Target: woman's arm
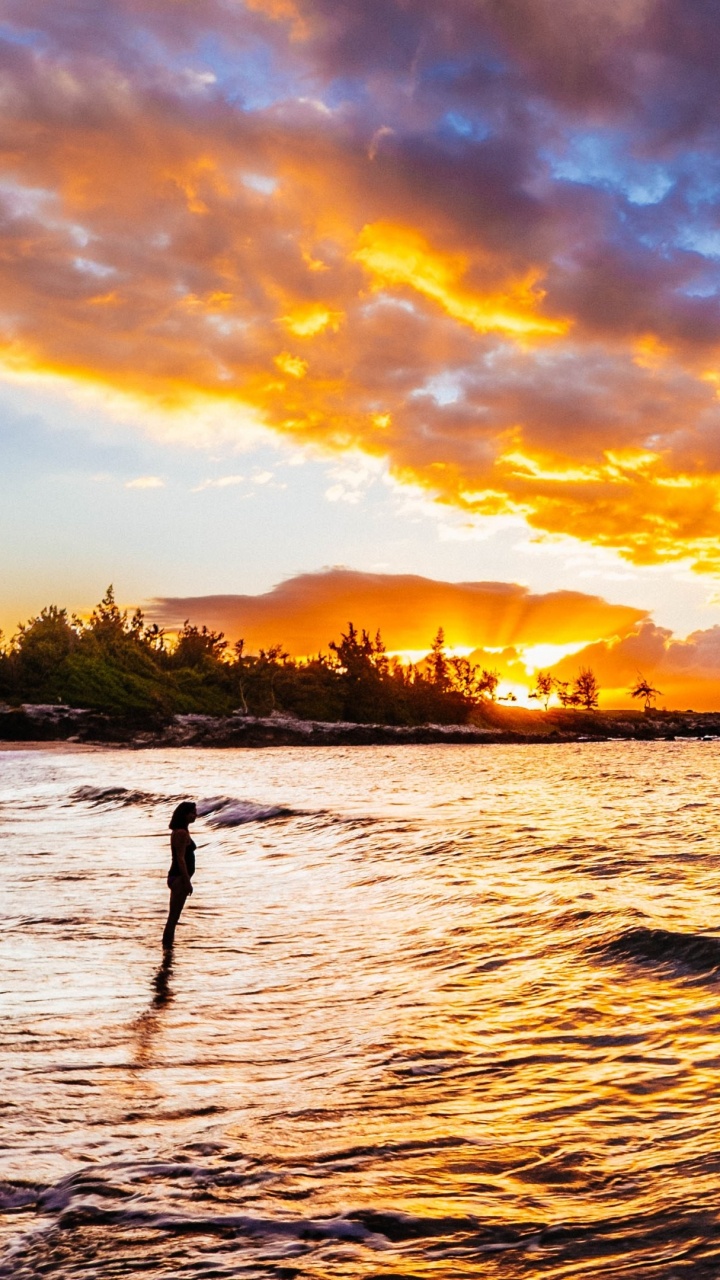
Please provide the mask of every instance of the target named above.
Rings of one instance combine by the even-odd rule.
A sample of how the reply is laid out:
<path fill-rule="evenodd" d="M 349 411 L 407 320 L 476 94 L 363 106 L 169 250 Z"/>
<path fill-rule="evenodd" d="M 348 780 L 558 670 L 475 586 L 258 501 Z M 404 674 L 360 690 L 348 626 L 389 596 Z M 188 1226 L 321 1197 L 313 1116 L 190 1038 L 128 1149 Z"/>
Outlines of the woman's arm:
<path fill-rule="evenodd" d="M 171 845 L 176 861 L 184 888 L 189 895 L 193 894 L 193 889 L 190 877 L 188 873 L 185 856 L 186 849 L 190 839 L 189 834 L 185 829 L 177 829 L 172 832 L 171 839 Z"/>

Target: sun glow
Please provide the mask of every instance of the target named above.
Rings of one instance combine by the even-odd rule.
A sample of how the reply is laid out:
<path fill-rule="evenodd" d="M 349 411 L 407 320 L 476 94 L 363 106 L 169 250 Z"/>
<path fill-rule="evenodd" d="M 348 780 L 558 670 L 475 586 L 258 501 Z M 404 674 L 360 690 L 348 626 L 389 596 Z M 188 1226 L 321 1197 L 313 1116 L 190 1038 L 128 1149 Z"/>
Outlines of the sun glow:
<path fill-rule="evenodd" d="M 404 665 L 418 664 L 428 657 L 430 650 L 428 646 L 421 649 L 405 649 L 389 650 L 387 656 L 391 658 L 396 658 Z M 455 646 L 445 645 L 444 650 L 446 657 L 468 657 L 473 651 L 476 646 L 468 645 L 461 645 Z"/>
<path fill-rule="evenodd" d="M 538 706 L 536 701 L 530 699 L 530 686 L 507 680 L 501 680 L 498 685 L 495 700 L 505 705 L 516 706 L 530 709 Z"/>
<path fill-rule="evenodd" d="M 522 663 L 530 676 L 536 672 L 553 666 L 565 657 L 571 656 L 587 647 L 593 641 L 581 640 L 565 644 L 541 643 L 520 649 Z"/>

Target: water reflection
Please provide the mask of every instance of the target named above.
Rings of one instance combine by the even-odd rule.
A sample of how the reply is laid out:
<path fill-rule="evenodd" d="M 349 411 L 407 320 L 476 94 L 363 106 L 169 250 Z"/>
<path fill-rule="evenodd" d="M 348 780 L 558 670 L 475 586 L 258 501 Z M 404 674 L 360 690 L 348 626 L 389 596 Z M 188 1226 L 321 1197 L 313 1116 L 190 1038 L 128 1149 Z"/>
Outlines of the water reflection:
<path fill-rule="evenodd" d="M 153 980 L 154 995 L 152 1000 L 151 1009 L 158 1009 L 170 1003 L 174 997 L 174 993 L 170 985 L 170 977 L 172 973 L 173 961 L 173 948 L 164 950 L 162 962 L 157 971 Z"/>
<path fill-rule="evenodd" d="M 156 1064 L 155 1051 L 155 1044 L 162 1027 L 163 1012 L 174 1000 L 175 995 L 171 982 L 173 967 L 173 948 L 163 951 L 163 958 L 152 979 L 150 1003 L 133 1023 L 134 1039 L 134 1049 L 131 1061 L 132 1071 L 141 1073 Z"/>
<path fill-rule="evenodd" d="M 0 909 L 0 958 L 4 984 L 0 1069 L 8 1082 L 0 1112 L 0 1205 L 27 1206 L 44 1186 L 36 1232 L 22 1235 L 5 1275 L 30 1280 L 130 1274 L 176 1275 L 179 1232 L 187 1276 L 312 1275 L 314 1280 L 409 1275 L 436 1280 L 518 1280 L 541 1269 L 547 1280 L 621 1272 L 645 1277 L 666 1265 L 682 1280 L 720 1275 L 716 1225 L 720 1185 L 720 1122 L 716 1110 L 720 892 L 716 857 L 720 745 L 619 743 L 522 748 L 296 749 L 268 752 L 117 752 L 23 762 L 3 785 L 13 816 L 0 824 L 13 866 Z M 236 826 L 216 827 L 198 865 L 197 895 L 184 917 L 175 954 L 157 951 L 166 898 L 166 844 L 156 814 L 179 789 L 200 796 L 224 796 Z"/>

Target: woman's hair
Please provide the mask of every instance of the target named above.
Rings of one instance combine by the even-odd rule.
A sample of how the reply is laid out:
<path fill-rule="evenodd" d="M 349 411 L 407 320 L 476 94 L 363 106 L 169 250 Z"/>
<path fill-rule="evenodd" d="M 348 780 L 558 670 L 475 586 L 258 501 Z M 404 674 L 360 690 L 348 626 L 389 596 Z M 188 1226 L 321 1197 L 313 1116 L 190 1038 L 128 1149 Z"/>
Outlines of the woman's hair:
<path fill-rule="evenodd" d="M 173 830 L 186 828 L 190 814 L 195 812 L 196 808 L 195 802 L 186 800 L 177 805 L 172 815 L 169 825 L 169 829 Z"/>

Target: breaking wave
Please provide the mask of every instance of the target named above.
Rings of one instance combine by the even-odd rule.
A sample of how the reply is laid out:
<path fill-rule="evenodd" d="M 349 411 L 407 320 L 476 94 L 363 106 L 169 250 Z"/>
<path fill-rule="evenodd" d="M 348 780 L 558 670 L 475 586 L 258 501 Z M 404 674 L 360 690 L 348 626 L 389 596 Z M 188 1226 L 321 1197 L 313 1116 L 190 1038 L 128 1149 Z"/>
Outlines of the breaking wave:
<path fill-rule="evenodd" d="M 217 827 L 232 827 L 254 822 L 260 822 L 278 818 L 292 816 L 296 811 L 286 806 L 264 805 L 256 802 L 229 797 L 214 797 L 197 801 L 197 811 L 199 816 L 206 817 L 210 825 Z"/>
<path fill-rule="evenodd" d="M 609 955 L 642 962 L 659 963 L 677 966 L 696 972 L 709 972 L 720 967 L 720 937 L 709 935 L 687 934 L 673 932 L 660 928 L 637 927 L 623 932 L 607 944 L 604 949 Z"/>
<path fill-rule="evenodd" d="M 160 795 L 136 789 L 130 789 L 120 786 L 97 787 L 93 786 L 80 786 L 70 793 L 69 799 L 70 803 L 82 803 L 96 807 L 122 807 L 152 805 L 161 803 L 174 804 L 182 800 L 183 796 Z"/>
<path fill-rule="evenodd" d="M 270 805 L 228 796 L 217 796 L 197 800 L 197 810 L 199 817 L 206 817 L 211 826 L 218 827 L 232 827 L 254 822 L 260 822 L 282 817 L 292 816 L 296 811 L 286 806 Z M 187 797 L 183 795 L 165 795 L 117 786 L 102 787 L 80 786 L 71 793 L 69 799 L 71 803 L 82 803 L 97 808 L 121 808 L 133 806 L 152 806 L 163 805 L 169 808 Z"/>

